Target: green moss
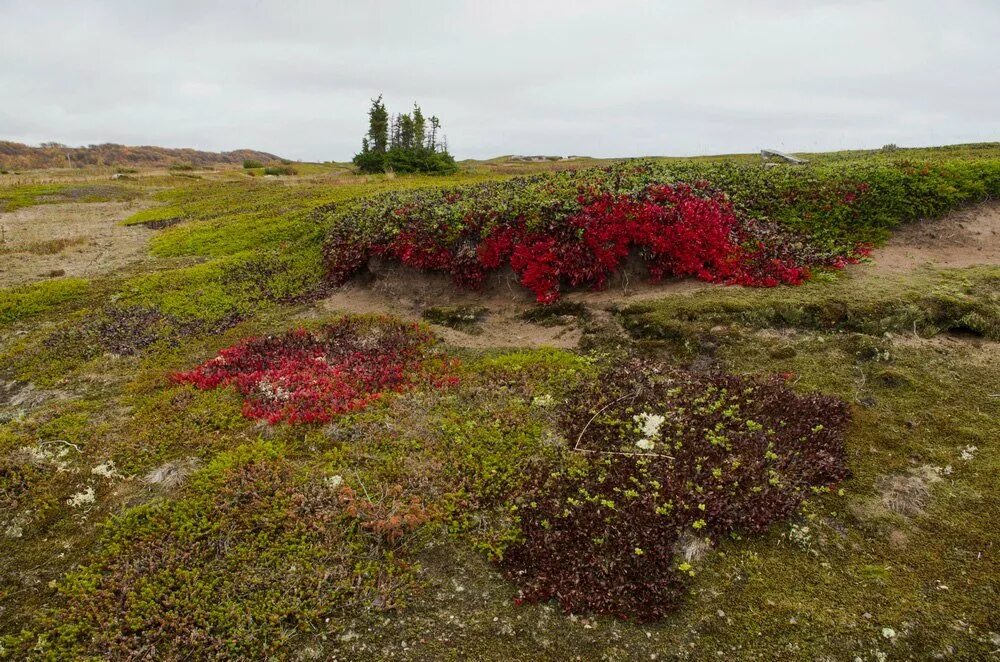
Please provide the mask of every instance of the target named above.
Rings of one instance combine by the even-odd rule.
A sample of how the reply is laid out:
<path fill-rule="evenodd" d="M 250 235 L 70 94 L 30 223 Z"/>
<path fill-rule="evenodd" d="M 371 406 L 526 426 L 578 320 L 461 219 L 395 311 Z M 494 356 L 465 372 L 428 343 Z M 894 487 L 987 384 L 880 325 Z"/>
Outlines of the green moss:
<path fill-rule="evenodd" d="M 75 202 L 103 202 L 115 200 L 131 200 L 141 195 L 138 189 L 121 185 L 56 183 L 57 184 L 37 184 L 0 187 L 0 212 L 10 212 L 21 208 L 44 204 Z"/>
<path fill-rule="evenodd" d="M 946 331 L 966 332 L 992 339 L 1000 339 L 1000 267 L 974 267 L 965 269 L 926 271 L 906 279 L 885 277 L 876 282 L 858 282 L 859 277 L 848 275 L 831 283 L 808 283 L 800 287 L 759 290 L 740 288 L 713 288 L 686 295 L 626 307 L 619 312 L 622 323 L 634 337 L 648 339 L 682 339 L 706 332 L 717 326 L 733 324 L 758 329 L 771 327 L 850 331 L 879 335 L 889 332 L 931 335 Z"/>
<path fill-rule="evenodd" d="M 86 279 L 64 278 L 12 289 L 0 289 L 0 327 L 59 310 L 63 311 L 74 306 L 83 300 L 88 291 L 89 283 Z"/>
<path fill-rule="evenodd" d="M 423 310 L 422 315 L 423 319 L 430 323 L 445 326 L 469 333 L 475 333 L 479 331 L 479 325 L 489 312 L 487 308 L 474 306 L 434 306 Z"/>

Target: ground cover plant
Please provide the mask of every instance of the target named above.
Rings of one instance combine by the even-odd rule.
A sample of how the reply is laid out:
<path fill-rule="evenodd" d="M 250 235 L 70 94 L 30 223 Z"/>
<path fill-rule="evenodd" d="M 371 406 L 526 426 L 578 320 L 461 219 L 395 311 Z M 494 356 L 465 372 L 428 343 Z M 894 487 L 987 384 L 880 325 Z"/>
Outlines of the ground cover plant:
<path fill-rule="evenodd" d="M 647 363 L 625 361 L 606 370 L 568 397 L 560 413 L 564 433 L 573 441 L 573 451 L 587 453 L 590 462 L 574 462 L 562 470 L 541 472 L 519 500 L 521 539 L 505 551 L 502 565 L 528 600 L 558 600 L 564 611 L 606 613 L 642 621 L 658 619 L 679 604 L 692 568 L 684 548 L 739 534 L 759 533 L 788 516 L 814 491 L 831 488 L 847 476 L 843 438 L 849 419 L 847 404 L 822 395 L 797 396 L 779 380 L 744 380 L 732 375 L 697 375 Z"/>
<path fill-rule="evenodd" d="M 632 304 L 618 311 L 619 320 L 633 337 L 653 340 L 684 340 L 707 334 L 717 326 L 734 324 L 750 328 L 803 328 L 840 332 L 856 332 L 878 337 L 889 332 L 929 336 L 945 332 L 964 333 L 1000 341 L 1000 270 L 993 265 L 955 270 L 925 270 L 904 279 L 886 277 L 859 290 L 853 281 L 809 284 L 800 291 L 750 291 L 737 298 L 716 292 L 705 292 L 689 297 L 675 297 L 657 302 Z"/>
<path fill-rule="evenodd" d="M 109 522 L 98 553 L 88 565 L 69 574 L 57 588 L 67 598 L 66 609 L 48 614 L 47 628 L 33 644 L 36 653 L 64 656 L 97 656 L 121 659 L 150 656 L 174 658 L 186 656 L 195 646 L 202 656 L 217 658 L 252 657 L 280 650 L 292 638 L 322 618 L 376 600 L 390 605 L 408 571 L 404 560 L 392 557 L 400 535 L 418 527 L 425 519 L 418 502 L 401 509 L 400 524 L 387 527 L 379 517 L 393 517 L 348 489 L 315 475 L 299 475 L 275 445 L 255 444 L 224 452 L 193 477 L 191 488 L 185 498 L 135 507 Z"/>
<path fill-rule="evenodd" d="M 728 164 L 625 163 L 609 167 L 520 178 L 454 189 L 391 193 L 370 198 L 335 212 L 324 250 L 328 280 L 339 285 L 364 268 L 371 256 L 384 256 L 417 269 L 448 272 L 458 286 L 477 288 L 489 272 L 509 266 L 540 303 L 553 303 L 564 287 L 602 288 L 631 255 L 637 254 L 653 280 L 671 276 L 693 276 L 707 281 L 757 286 L 803 283 L 817 269 L 835 269 L 868 253 L 868 243 L 883 240 L 889 229 L 907 220 L 939 214 L 960 203 L 1000 194 L 1000 160 L 988 159 L 969 162 L 862 164 L 854 168 L 774 169 Z"/>
<path fill-rule="evenodd" d="M 221 351 L 218 356 L 190 371 L 177 373 L 173 377 L 178 383 L 191 383 L 202 390 L 233 385 L 245 398 L 244 415 L 274 423 L 283 420 L 290 422 L 326 422 L 335 415 L 362 408 L 389 393 L 411 388 L 422 380 L 444 385 L 454 378 L 426 366 L 432 336 L 415 325 L 398 323 L 388 319 L 345 318 L 312 331 L 298 329 L 279 336 L 249 339 Z"/>
<path fill-rule="evenodd" d="M 31 184 L 0 188 L 0 212 L 11 212 L 21 208 L 42 204 L 51 204 L 71 202 L 103 202 L 115 200 L 131 200 L 142 194 L 137 188 L 114 184 L 79 184 L 55 183 L 53 184 Z"/>

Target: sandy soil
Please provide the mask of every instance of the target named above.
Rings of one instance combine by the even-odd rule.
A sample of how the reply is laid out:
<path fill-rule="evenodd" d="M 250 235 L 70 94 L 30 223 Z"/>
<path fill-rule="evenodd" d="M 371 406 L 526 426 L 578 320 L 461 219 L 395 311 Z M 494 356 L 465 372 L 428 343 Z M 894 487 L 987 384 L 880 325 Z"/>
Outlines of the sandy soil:
<path fill-rule="evenodd" d="M 102 203 L 81 203 L 49 204 L 23 208 L 13 212 L 0 214 L 0 225 L 5 242 L 0 248 L 0 287 L 19 285 L 60 276 L 87 277 L 114 270 L 145 259 L 148 241 L 154 231 L 140 226 L 122 227 L 118 222 L 142 208 L 142 202 L 106 202 Z M 39 254 L 39 242 L 67 240 L 67 246 L 52 254 Z"/>
<path fill-rule="evenodd" d="M 872 256 L 876 262 L 866 268 L 876 273 L 897 273 L 928 265 L 942 267 L 964 267 L 982 264 L 1000 265 L 1000 202 L 988 202 L 959 211 L 940 219 L 922 221 L 905 226 L 897 231 L 886 245 Z"/>
<path fill-rule="evenodd" d="M 468 348 L 514 347 L 537 347 L 576 348 L 583 333 L 579 321 L 567 316 L 559 325 L 545 326 L 525 321 L 520 316 L 536 306 L 532 296 L 520 286 L 515 275 L 509 271 L 493 274 L 481 292 L 464 291 L 455 287 L 448 276 L 422 273 L 406 267 L 373 259 L 367 276 L 350 283 L 320 302 L 320 311 L 371 314 L 391 314 L 405 319 L 420 320 L 423 310 L 435 306 L 463 306 L 486 307 L 489 312 L 473 333 L 469 333 L 434 324 L 434 331 L 449 344 Z M 564 295 L 563 301 L 584 303 L 599 320 L 608 316 L 602 310 L 612 305 L 618 305 L 711 287 L 709 284 L 691 280 L 681 280 L 652 284 L 645 281 L 640 269 L 632 267 L 613 280 L 605 290 L 572 292 Z"/>

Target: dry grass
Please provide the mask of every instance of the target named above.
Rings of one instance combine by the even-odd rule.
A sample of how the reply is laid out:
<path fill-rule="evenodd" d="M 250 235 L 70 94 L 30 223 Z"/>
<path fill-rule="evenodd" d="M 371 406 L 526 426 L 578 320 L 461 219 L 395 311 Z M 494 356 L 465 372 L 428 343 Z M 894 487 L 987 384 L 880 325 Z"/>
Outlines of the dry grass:
<path fill-rule="evenodd" d="M 0 254 L 8 254 L 25 253 L 37 255 L 55 255 L 61 253 L 69 247 L 84 244 L 88 241 L 86 237 L 74 237 L 70 238 L 59 238 L 36 241 L 23 245 L 12 245 L 0 244 Z"/>

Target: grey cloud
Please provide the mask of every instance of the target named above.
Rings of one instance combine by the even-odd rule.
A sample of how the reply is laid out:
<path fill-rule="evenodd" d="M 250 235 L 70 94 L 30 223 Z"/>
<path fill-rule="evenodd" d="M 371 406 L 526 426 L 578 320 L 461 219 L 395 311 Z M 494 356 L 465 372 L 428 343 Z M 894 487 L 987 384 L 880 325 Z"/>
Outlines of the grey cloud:
<path fill-rule="evenodd" d="M 993 0 L 941 2 L 897 0 L 668 2 L 567 0 L 496 2 L 238 2 L 0 1 L 0 138 L 33 142 L 55 140 L 76 144 L 110 141 L 219 149 L 252 147 L 306 160 L 349 159 L 360 143 L 369 98 L 383 91 L 391 110 L 407 110 L 414 100 L 442 119 L 453 151 L 460 158 L 516 153 L 618 155 L 715 153 L 752 150 L 765 145 L 801 150 L 1000 139 L 1000 45 L 1000 5 Z"/>

